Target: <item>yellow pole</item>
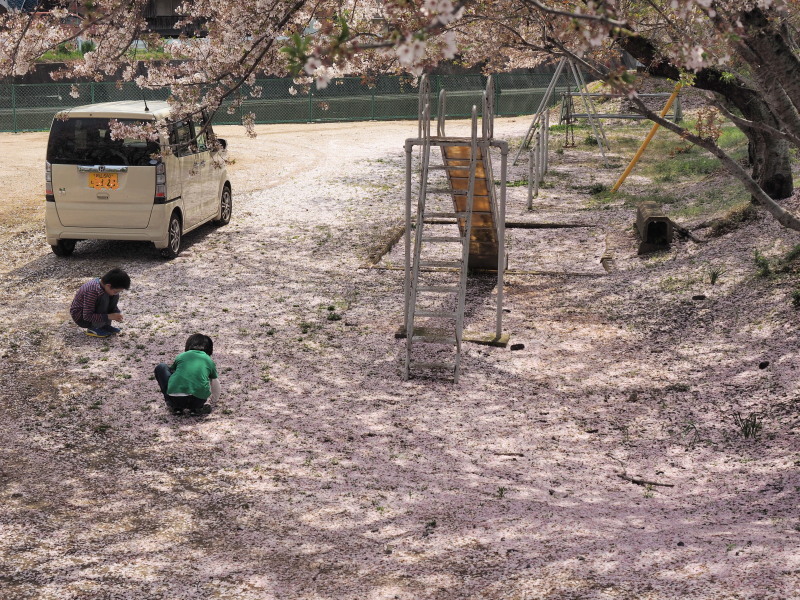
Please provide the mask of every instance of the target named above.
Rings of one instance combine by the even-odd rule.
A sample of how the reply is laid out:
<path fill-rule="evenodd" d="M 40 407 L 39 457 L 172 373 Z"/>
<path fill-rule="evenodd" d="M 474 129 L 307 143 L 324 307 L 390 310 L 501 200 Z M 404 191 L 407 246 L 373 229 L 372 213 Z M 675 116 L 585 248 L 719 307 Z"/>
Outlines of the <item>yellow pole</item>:
<path fill-rule="evenodd" d="M 649 133 L 626 169 L 612 188 L 611 193 L 616 192 L 633 169 L 660 126 L 658 123 L 654 123 Z M 665 117 L 674 101 L 676 99 L 681 87 L 682 83 L 677 83 L 672 94 L 660 114 L 661 118 Z"/>

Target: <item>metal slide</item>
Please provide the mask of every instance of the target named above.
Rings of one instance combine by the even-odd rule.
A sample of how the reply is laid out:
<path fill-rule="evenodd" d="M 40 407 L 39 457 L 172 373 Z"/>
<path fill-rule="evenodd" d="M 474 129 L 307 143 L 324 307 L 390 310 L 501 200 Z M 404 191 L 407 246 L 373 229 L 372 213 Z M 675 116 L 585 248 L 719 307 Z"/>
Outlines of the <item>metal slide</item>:
<path fill-rule="evenodd" d="M 406 353 L 404 376 L 408 378 L 413 370 L 430 370 L 451 373 L 455 382 L 459 379 L 467 276 L 469 270 L 498 270 L 497 336 L 501 334 L 503 270 L 505 266 L 504 244 L 505 174 L 507 143 L 492 140 L 493 100 L 491 78 L 483 95 L 483 110 L 480 133 L 476 106 L 472 108 L 471 137 L 446 137 L 444 130 L 446 92 L 440 92 L 437 119 L 437 135 L 431 135 L 430 100 L 429 82 L 423 77 L 420 90 L 419 138 L 406 140 L 407 171 L 406 176 L 406 266 L 405 311 Z M 420 180 L 415 218 L 412 219 L 412 151 L 415 146 L 420 147 Z M 496 198 L 490 151 L 493 146 L 502 149 L 503 162 L 500 203 Z"/>

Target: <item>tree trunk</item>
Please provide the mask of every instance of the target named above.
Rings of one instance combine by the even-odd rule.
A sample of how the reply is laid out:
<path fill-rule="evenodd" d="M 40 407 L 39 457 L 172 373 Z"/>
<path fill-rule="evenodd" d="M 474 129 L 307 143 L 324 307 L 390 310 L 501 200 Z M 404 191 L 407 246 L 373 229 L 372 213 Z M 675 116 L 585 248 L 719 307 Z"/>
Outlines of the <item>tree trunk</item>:
<path fill-rule="evenodd" d="M 746 128 L 742 129 L 749 141 L 748 151 L 749 161 L 752 168 L 752 177 L 770 198 L 778 200 L 790 197 L 793 192 L 793 179 L 790 161 L 790 144 L 784 139 L 764 130 Z M 749 94 L 741 94 L 732 89 L 725 97 L 728 104 L 737 107 L 746 119 L 778 129 L 780 125 L 767 104 L 759 97 Z"/>
<path fill-rule="evenodd" d="M 793 180 L 790 163 L 789 150 L 790 146 L 786 140 L 776 139 L 772 136 L 765 135 L 761 132 L 755 132 L 749 136 L 749 149 L 750 163 L 752 167 L 752 177 L 770 198 L 778 200 L 791 196 L 793 191 Z"/>

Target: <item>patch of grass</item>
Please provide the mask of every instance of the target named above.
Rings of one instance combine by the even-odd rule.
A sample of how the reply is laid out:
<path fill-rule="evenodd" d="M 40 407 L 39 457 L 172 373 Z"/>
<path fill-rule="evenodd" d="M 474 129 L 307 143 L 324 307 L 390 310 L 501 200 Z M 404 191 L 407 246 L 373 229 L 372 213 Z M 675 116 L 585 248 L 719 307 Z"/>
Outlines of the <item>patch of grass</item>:
<path fill-rule="evenodd" d="M 652 164 L 648 170 L 652 172 L 654 181 L 663 183 L 690 179 L 699 175 L 708 175 L 720 169 L 720 164 L 718 159 L 712 156 L 700 153 L 695 147 L 690 151 Z"/>
<path fill-rule="evenodd" d="M 659 282 L 660 289 L 665 292 L 676 292 L 688 289 L 700 281 L 697 277 L 691 275 L 680 277 L 670 275 Z"/>
<path fill-rule="evenodd" d="M 796 308 L 800 308 L 800 289 L 795 289 L 792 293 L 792 305 Z"/>
<path fill-rule="evenodd" d="M 727 271 L 724 267 L 719 265 L 710 266 L 708 271 L 709 277 L 709 281 L 711 285 L 715 285 L 721 275 L 722 275 Z"/>
<path fill-rule="evenodd" d="M 506 187 L 527 187 L 529 183 L 527 179 L 521 179 L 523 180 L 507 181 L 506 183 Z M 495 185 L 500 185 L 500 180 L 495 180 Z"/>
<path fill-rule="evenodd" d="M 710 235 L 713 237 L 718 237 L 734 231 L 744 224 L 757 218 L 758 214 L 757 208 L 751 202 L 747 202 L 734 208 L 724 217 L 714 222 L 711 227 Z"/>
<path fill-rule="evenodd" d="M 736 425 L 745 439 L 756 438 L 760 432 L 763 426 L 761 416 L 757 413 L 752 413 L 746 417 L 742 417 L 741 413 L 735 411 L 734 416 L 734 421 Z"/>
<path fill-rule="evenodd" d="M 796 244 L 784 257 L 783 262 L 788 264 L 793 262 L 800 258 L 800 244 Z"/>
<path fill-rule="evenodd" d="M 733 126 L 726 126 L 722 128 L 722 132 L 717 142 L 722 149 L 729 150 L 736 149 L 744 151 L 747 146 L 747 139 L 744 133 L 739 129 Z"/>
<path fill-rule="evenodd" d="M 424 524 L 423 537 L 427 537 L 432 534 L 437 526 L 437 521 L 434 519 Z"/>
<path fill-rule="evenodd" d="M 772 266 L 767 258 L 757 250 L 754 250 L 754 260 L 757 270 L 757 275 L 760 277 L 766 277 L 770 276 L 773 272 Z"/>
<path fill-rule="evenodd" d="M 648 201 L 654 202 L 660 205 L 671 205 L 679 203 L 681 199 L 675 196 L 663 194 L 660 190 L 651 190 L 653 191 L 632 194 L 622 191 L 614 192 L 613 197 L 620 199 L 625 207 L 634 208 L 640 203 Z"/>

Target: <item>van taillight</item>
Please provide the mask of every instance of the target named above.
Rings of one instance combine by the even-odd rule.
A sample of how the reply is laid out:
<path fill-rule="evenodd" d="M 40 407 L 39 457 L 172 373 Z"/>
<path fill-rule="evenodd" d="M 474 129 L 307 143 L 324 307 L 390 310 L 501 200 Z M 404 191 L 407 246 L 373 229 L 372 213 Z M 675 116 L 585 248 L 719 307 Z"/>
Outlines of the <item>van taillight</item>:
<path fill-rule="evenodd" d="M 53 196 L 52 175 L 52 164 L 46 161 L 45 171 L 46 189 L 46 194 Z"/>
<path fill-rule="evenodd" d="M 155 193 L 154 197 L 156 202 L 165 202 L 167 193 L 166 186 L 166 168 L 165 163 L 161 162 L 156 165 Z"/>

